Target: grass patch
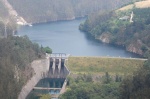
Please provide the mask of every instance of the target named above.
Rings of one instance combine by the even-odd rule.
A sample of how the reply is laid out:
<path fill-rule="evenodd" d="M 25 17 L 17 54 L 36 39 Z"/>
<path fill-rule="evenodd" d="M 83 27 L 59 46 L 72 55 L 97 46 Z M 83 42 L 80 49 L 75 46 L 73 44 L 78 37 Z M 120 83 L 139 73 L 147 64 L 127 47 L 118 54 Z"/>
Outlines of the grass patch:
<path fill-rule="evenodd" d="M 144 1 L 136 2 L 135 4 L 137 8 L 146 8 L 150 7 L 150 0 L 146 0 Z"/>
<path fill-rule="evenodd" d="M 99 74 L 105 74 L 105 72 L 109 72 L 109 74 L 128 74 L 132 73 L 136 70 L 141 66 L 143 66 L 144 62 L 144 60 L 132 59 L 115 58 L 108 58 L 92 57 L 69 57 L 68 60 L 67 66 L 71 72 L 71 73 L 75 74 L 82 73 Z"/>
<path fill-rule="evenodd" d="M 123 11 L 131 9 L 134 7 L 134 4 L 130 4 L 130 5 L 125 6 L 117 10 L 118 11 Z"/>
<path fill-rule="evenodd" d="M 123 11 L 131 9 L 135 6 L 137 8 L 146 8 L 150 7 L 150 0 L 147 0 L 143 1 L 135 2 L 134 4 L 130 4 L 119 9 L 116 11 Z"/>

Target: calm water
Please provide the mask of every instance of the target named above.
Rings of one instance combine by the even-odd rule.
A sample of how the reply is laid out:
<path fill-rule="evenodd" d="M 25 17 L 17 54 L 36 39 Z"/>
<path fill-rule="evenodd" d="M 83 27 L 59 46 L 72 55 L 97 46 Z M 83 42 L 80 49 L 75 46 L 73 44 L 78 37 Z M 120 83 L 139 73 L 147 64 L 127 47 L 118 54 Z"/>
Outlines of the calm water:
<path fill-rule="evenodd" d="M 65 80 L 65 78 L 44 78 L 46 79 L 42 79 L 37 83 L 36 87 L 40 87 L 49 88 L 61 88 Z"/>
<path fill-rule="evenodd" d="M 83 19 L 78 19 L 70 21 L 63 21 L 47 23 L 34 25 L 31 27 L 27 26 L 23 26 L 19 28 L 18 29 L 18 34 L 21 35 L 28 35 L 31 40 L 40 44 L 41 45 L 45 46 L 49 46 L 53 51 L 53 53 L 65 53 L 70 54 L 74 56 L 101 56 L 124 57 L 138 57 L 137 55 L 130 53 L 121 48 L 107 44 L 102 43 L 94 40 L 95 39 L 90 38 L 78 29 L 80 23 L 85 21 L 84 17 Z"/>
<path fill-rule="evenodd" d="M 44 78 L 46 79 L 42 79 L 37 83 L 36 87 L 51 88 L 61 88 L 63 85 L 65 79 L 61 78 L 63 79 L 59 78 L 52 79 L 50 78 Z M 53 94 L 54 95 L 55 94 L 56 95 L 60 93 L 60 90 L 58 89 L 45 90 L 41 90 L 36 89 L 32 90 L 29 94 L 26 99 L 39 99 L 38 96 L 38 94 Z M 54 99 L 59 99 L 57 98 L 51 98 Z"/>

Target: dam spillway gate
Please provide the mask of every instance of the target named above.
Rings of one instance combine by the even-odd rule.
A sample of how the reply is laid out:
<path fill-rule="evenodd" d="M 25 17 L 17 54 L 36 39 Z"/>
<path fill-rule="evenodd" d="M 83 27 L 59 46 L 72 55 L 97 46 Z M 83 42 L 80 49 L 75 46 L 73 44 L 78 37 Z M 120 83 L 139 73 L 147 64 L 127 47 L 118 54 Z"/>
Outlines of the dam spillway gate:
<path fill-rule="evenodd" d="M 50 61 L 49 67 L 49 71 L 47 77 L 50 78 L 66 78 L 66 77 L 69 73 L 69 72 L 65 65 L 65 62 L 67 58 L 67 55 L 65 54 L 51 54 L 49 59 Z"/>
<path fill-rule="evenodd" d="M 41 78 L 38 82 L 33 88 L 32 92 L 30 92 L 31 94 L 34 93 L 47 94 L 51 94 L 51 98 L 52 97 L 56 98 L 65 91 L 65 88 L 67 83 L 67 79 L 66 78 L 69 73 L 69 71 L 67 67 L 65 65 L 66 60 L 67 60 L 69 55 L 61 53 L 55 53 L 51 54 L 47 54 L 47 60 L 49 61 L 47 66 L 45 67 L 46 69 L 46 71 L 41 72 Z M 31 96 L 29 95 L 27 95 L 29 96 L 25 99 L 27 99 Z"/>

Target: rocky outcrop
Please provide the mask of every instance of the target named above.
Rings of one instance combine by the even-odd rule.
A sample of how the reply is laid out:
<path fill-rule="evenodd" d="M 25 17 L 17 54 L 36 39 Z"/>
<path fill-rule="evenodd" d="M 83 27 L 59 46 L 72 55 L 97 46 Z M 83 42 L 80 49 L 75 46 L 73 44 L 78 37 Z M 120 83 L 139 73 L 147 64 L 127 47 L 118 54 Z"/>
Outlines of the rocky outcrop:
<path fill-rule="evenodd" d="M 142 42 L 139 40 L 135 41 L 137 42 L 133 42 L 129 44 L 126 48 L 127 51 L 135 53 L 141 55 L 143 55 L 143 52 L 141 48 L 142 46 Z"/>
<path fill-rule="evenodd" d="M 10 4 L 7 0 L 2 0 L 3 5 L 4 4 L 8 11 L 10 16 L 13 17 L 13 18 L 16 22 L 17 24 L 22 25 L 26 25 L 27 23 L 23 17 L 19 16 L 17 12 Z"/>
<path fill-rule="evenodd" d="M 98 39 L 103 42 L 106 43 L 110 43 L 110 40 L 111 34 L 107 33 L 104 33 L 101 35 L 100 36 Z"/>
<path fill-rule="evenodd" d="M 114 44 L 116 45 L 125 47 L 127 51 L 141 55 L 143 55 L 144 54 L 142 50 L 143 49 L 141 49 L 143 44 L 141 40 L 137 40 L 137 41 L 130 42 L 130 44 L 125 46 L 126 45 L 124 45 L 120 42 L 115 42 Z M 100 35 L 98 39 L 97 37 L 97 39 L 104 43 L 112 44 L 111 39 L 111 34 L 107 33 L 104 33 Z"/>

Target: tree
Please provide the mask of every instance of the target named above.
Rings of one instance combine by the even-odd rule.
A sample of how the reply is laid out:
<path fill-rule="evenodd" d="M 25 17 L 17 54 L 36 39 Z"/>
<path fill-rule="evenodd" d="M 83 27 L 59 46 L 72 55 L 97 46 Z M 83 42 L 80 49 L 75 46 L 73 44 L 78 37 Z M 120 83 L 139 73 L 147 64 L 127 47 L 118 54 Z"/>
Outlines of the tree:
<path fill-rule="evenodd" d="M 149 95 L 150 91 L 150 60 L 148 60 L 143 67 L 142 67 L 136 72 L 135 72 L 133 76 L 128 77 L 125 79 L 123 81 L 120 86 L 121 97 L 119 98 L 124 99 L 150 99 L 150 93 Z"/>
<path fill-rule="evenodd" d="M 111 82 L 111 78 L 108 72 L 106 72 L 104 77 L 103 78 L 103 83 L 106 84 L 110 83 Z"/>
<path fill-rule="evenodd" d="M 48 47 L 44 47 L 43 49 L 45 52 L 50 54 L 51 52 L 52 54 L 52 49 Z"/>

